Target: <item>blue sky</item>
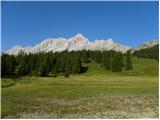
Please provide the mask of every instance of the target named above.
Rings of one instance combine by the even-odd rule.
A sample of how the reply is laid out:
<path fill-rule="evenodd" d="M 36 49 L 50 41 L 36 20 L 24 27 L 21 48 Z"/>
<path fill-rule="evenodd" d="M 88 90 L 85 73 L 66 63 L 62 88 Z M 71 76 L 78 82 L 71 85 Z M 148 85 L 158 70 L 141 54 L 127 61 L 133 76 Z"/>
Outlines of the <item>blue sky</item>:
<path fill-rule="evenodd" d="M 90 40 L 101 39 L 105 39 L 112 38 L 116 42 L 134 47 L 142 43 L 147 40 L 154 39 L 158 39 L 158 2 L 154 1 L 147 2 L 55 2 L 2 2 L 2 51 L 10 48 L 16 45 L 31 46 L 36 44 L 47 38 L 54 38 L 61 37 L 68 38 L 73 36 L 78 33 L 82 34 Z"/>

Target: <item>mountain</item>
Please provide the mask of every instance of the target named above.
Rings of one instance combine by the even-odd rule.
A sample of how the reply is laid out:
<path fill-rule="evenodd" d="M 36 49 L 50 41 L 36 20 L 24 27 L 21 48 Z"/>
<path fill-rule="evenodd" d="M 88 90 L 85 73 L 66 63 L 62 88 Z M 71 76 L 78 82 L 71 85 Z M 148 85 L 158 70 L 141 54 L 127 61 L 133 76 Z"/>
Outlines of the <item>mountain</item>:
<path fill-rule="evenodd" d="M 119 51 L 123 53 L 124 53 L 131 48 L 130 47 L 116 43 L 111 39 L 105 40 L 96 40 L 92 42 L 90 41 L 85 37 L 81 34 L 78 34 L 68 39 L 60 38 L 50 38 L 46 39 L 40 43 L 32 47 L 31 46 L 27 47 L 23 47 L 18 45 L 6 51 L 5 52 L 5 53 L 10 54 L 16 55 L 21 51 L 28 54 L 29 53 L 47 52 L 51 51 L 56 52 L 60 52 L 65 50 L 72 51 L 76 51 L 85 49 L 86 50 L 101 50 L 99 51 L 106 50 L 112 50 Z"/>
<path fill-rule="evenodd" d="M 124 53 L 133 48 L 130 47 L 125 45 L 122 45 L 113 41 L 112 39 L 104 40 L 98 40 L 92 41 L 94 42 L 87 40 L 89 39 L 85 37 L 81 34 L 78 34 L 68 39 L 60 38 L 50 38 L 46 39 L 40 43 L 32 47 L 30 46 L 28 47 L 16 46 L 6 51 L 5 52 L 5 53 L 10 54 L 16 55 L 21 51 L 28 54 L 29 53 L 47 52 L 51 51 L 56 52 L 60 52 L 65 50 L 72 51 L 76 51 L 85 49 L 86 50 L 97 50 L 101 51 L 106 50 L 111 50 L 118 51 Z M 134 49 L 134 51 L 139 50 L 145 48 L 151 47 L 157 44 L 158 42 L 153 40 L 151 41 L 146 42 L 138 47 L 139 48 Z"/>
<path fill-rule="evenodd" d="M 133 56 L 136 56 L 142 58 L 149 58 L 154 59 L 158 61 L 159 61 L 159 44 L 157 44 L 151 47 L 145 48 L 138 50 L 137 49 L 134 53 L 133 51 Z"/>
<path fill-rule="evenodd" d="M 137 47 L 135 50 L 139 50 L 143 49 L 150 48 L 158 44 L 158 41 L 154 40 L 151 40 L 147 41 Z"/>

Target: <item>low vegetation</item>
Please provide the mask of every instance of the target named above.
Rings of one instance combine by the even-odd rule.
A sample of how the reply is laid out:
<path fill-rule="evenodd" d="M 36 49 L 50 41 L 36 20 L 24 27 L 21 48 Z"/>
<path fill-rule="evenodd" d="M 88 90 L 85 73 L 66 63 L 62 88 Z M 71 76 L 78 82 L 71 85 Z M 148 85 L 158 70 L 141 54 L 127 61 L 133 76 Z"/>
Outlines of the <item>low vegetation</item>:
<path fill-rule="evenodd" d="M 2 117 L 5 118 L 60 118 L 122 118 L 144 118 L 149 117 L 154 118 L 158 117 L 158 77 L 154 77 L 120 76 L 115 76 L 100 75 L 96 76 L 71 76 L 70 78 L 60 77 L 56 78 L 48 77 L 42 78 L 44 77 L 25 77 L 18 79 L 16 84 L 10 87 L 6 88 L 2 88 Z"/>
<path fill-rule="evenodd" d="M 3 80 L 1 82 L 2 89 L 4 87 L 8 87 L 14 85 L 15 83 L 15 81 L 11 79 L 3 78 Z"/>
<path fill-rule="evenodd" d="M 158 63 L 156 60 L 139 58 L 134 57 L 132 60 L 132 71 L 126 71 L 126 67 L 123 67 L 121 72 L 113 72 L 110 70 L 106 70 L 104 66 L 103 68 L 100 63 L 97 64 L 94 60 L 81 64 L 85 67 L 89 69 L 86 72 L 79 74 L 72 75 L 68 78 L 60 75 L 56 78 L 52 77 L 31 77 L 9 78 L 2 78 L 2 84 L 7 80 L 16 82 L 8 87 L 2 87 L 2 118 L 158 118 Z"/>

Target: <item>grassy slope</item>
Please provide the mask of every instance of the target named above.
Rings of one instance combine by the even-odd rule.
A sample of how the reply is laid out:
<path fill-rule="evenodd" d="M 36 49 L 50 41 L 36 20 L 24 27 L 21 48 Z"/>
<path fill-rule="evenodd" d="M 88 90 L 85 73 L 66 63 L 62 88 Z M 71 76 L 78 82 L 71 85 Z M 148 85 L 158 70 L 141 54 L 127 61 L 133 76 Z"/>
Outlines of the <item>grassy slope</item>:
<path fill-rule="evenodd" d="M 69 78 L 60 77 L 56 78 L 49 77 L 47 78 L 25 77 L 17 79 L 15 84 L 10 87 L 6 87 L 2 88 L 2 117 L 15 118 L 129 118 L 158 117 L 158 64 L 156 61 L 148 59 L 140 59 L 134 58 L 134 70 L 131 72 L 114 73 L 107 71 L 103 70 L 100 66 L 93 63 L 89 64 L 88 72 L 77 76 L 72 76 Z M 2 77 L 2 85 L 4 81 Z M 133 75 L 135 76 L 128 76 Z"/>
<path fill-rule="evenodd" d="M 158 63 L 157 61 L 152 59 L 148 59 L 138 58 L 134 57 L 132 61 L 133 63 L 133 70 L 128 72 L 129 71 L 125 71 L 124 67 L 123 70 L 124 71 L 117 73 L 116 73 L 109 71 L 103 70 L 105 69 L 99 66 L 101 65 L 97 64 L 93 63 L 94 62 L 87 64 L 84 65 L 89 67 L 89 68 L 87 72 L 83 74 L 86 75 L 103 75 L 101 74 L 106 75 L 124 75 L 139 76 L 158 76 L 159 72 L 158 71 L 158 67 L 159 69 Z"/>

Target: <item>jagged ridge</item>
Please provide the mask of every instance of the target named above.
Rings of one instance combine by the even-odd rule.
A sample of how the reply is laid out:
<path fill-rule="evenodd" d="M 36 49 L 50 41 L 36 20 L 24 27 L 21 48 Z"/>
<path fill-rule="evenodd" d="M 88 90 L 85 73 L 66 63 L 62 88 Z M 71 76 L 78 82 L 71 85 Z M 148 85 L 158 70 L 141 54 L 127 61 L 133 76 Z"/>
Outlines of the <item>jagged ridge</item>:
<path fill-rule="evenodd" d="M 21 51 L 28 54 L 29 53 L 47 52 L 51 51 L 56 52 L 60 52 L 65 50 L 72 51 L 76 51 L 85 49 L 86 50 L 101 50 L 99 51 L 108 50 L 112 50 L 119 51 L 123 53 L 124 53 L 130 49 L 131 49 L 131 47 L 124 45 L 122 45 L 113 41 L 112 39 L 104 40 L 96 40 L 92 42 L 90 41 L 85 37 L 81 34 L 78 34 L 68 39 L 60 38 L 50 38 L 46 39 L 39 44 L 36 45 L 32 47 L 30 46 L 28 47 L 16 46 L 6 51 L 5 53 L 10 54 L 16 55 Z M 146 44 L 150 44 L 152 43 L 148 42 L 144 44 L 146 45 L 142 45 L 142 47 L 147 46 L 147 47 L 150 46 Z M 156 42 L 152 40 L 153 45 L 158 44 L 157 40 Z M 141 47 L 138 48 L 141 49 Z"/>

